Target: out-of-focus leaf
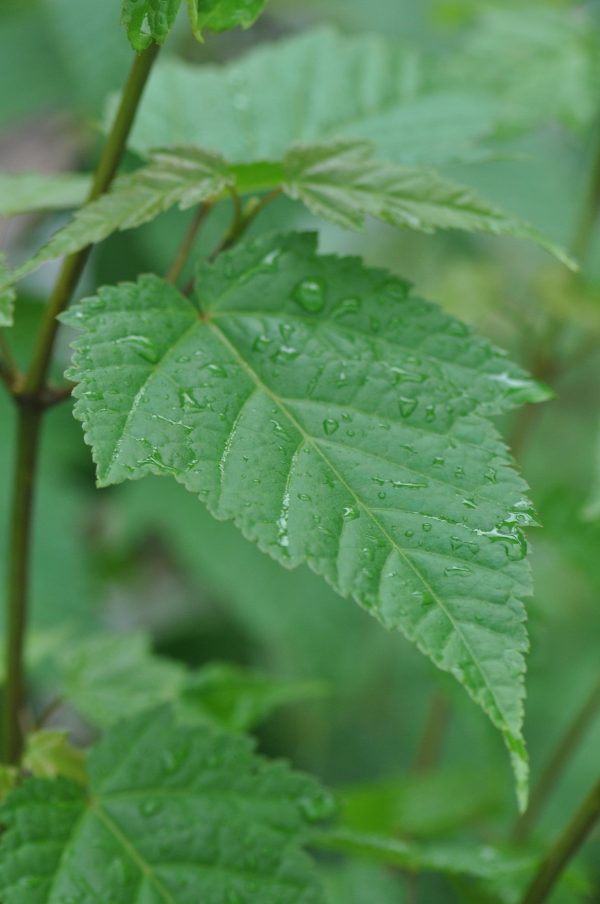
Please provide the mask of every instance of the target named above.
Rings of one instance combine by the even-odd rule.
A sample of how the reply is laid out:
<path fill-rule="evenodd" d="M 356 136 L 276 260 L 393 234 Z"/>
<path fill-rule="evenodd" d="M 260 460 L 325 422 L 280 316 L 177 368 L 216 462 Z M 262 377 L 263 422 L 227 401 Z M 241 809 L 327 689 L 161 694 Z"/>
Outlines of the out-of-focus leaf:
<path fill-rule="evenodd" d="M 394 876 L 390 870 L 370 862 L 358 860 L 350 861 L 323 869 L 323 874 L 327 895 L 328 904 L 398 904 L 405 904 L 404 886 L 405 882 L 404 877 Z"/>
<path fill-rule="evenodd" d="M 19 770 L 15 767 L 2 764 L 0 767 L 0 803 L 4 800 L 7 795 L 17 783 L 19 776 Z"/>
<path fill-rule="evenodd" d="M 428 92 L 417 53 L 376 36 L 344 36 L 325 28 L 257 48 L 240 60 L 223 66 L 193 66 L 172 60 L 158 65 L 151 76 L 146 95 L 131 136 L 131 148 L 144 153 L 157 146 L 188 144 L 212 148 L 235 162 L 281 159 L 292 142 L 313 142 L 339 136 L 371 140 L 384 157 L 400 163 L 438 164 L 479 154 L 483 138 L 492 131 L 495 113 L 493 102 L 466 92 Z M 109 119 L 115 106 L 111 103 Z"/>
<path fill-rule="evenodd" d="M 245 732 L 253 728 L 278 708 L 286 704 L 322 696 L 325 688 L 316 682 L 304 682 L 280 679 L 253 673 L 231 665 L 218 663 L 208 666 L 189 676 L 179 696 L 180 704 L 184 713 L 189 713 L 193 718 L 204 717 L 228 730 Z"/>
<path fill-rule="evenodd" d="M 84 785 L 87 781 L 84 752 L 69 744 L 67 732 L 54 730 L 41 730 L 28 734 L 26 741 L 26 747 L 23 757 L 22 764 L 23 768 L 37 777 L 54 778 L 61 776 Z"/>
<path fill-rule="evenodd" d="M 506 851 L 489 846 L 477 846 L 466 843 L 453 843 L 419 844 L 376 835 L 358 833 L 343 829 L 335 828 L 316 837 L 315 842 L 319 846 L 360 858 L 370 859 L 414 872 L 432 872 L 467 876 L 475 878 L 494 879 L 498 877 L 527 874 L 537 860 L 531 854 Z"/>
<path fill-rule="evenodd" d="M 474 773 L 458 769 L 447 769 L 433 772 L 386 779 L 343 789 L 339 792 L 343 824 L 356 831 L 362 832 L 425 838 L 455 831 L 460 827 L 495 813 L 501 805 L 503 794 L 502 784 L 489 772 Z"/>
<path fill-rule="evenodd" d="M 14 289 L 6 285 L 11 280 L 11 272 L 5 263 L 5 255 L 0 251 L 0 285 L 5 284 L 5 288 L 0 290 L 0 328 L 12 326 L 13 322 L 14 309 L 14 305 L 16 298 L 16 293 Z"/>
<path fill-rule="evenodd" d="M 126 721 L 109 731 L 88 756 L 89 790 L 67 780 L 30 779 L 10 794 L 0 810 L 4 831 L 0 848 L 0 893 L 5 904 L 27 904 L 32 901 L 30 881 L 34 876 L 36 901 L 50 900 L 59 892 L 65 901 L 75 896 L 80 904 L 115 901 L 175 901 L 179 904 L 196 904 L 200 901 L 243 901 L 252 904 L 318 904 L 324 899 L 314 866 L 302 849 L 309 823 L 328 817 L 332 801 L 313 779 L 290 771 L 284 764 L 268 762 L 254 754 L 251 740 L 212 729 L 179 725 L 166 708 Z"/>
<path fill-rule="evenodd" d="M 37 211 L 66 209 L 80 206 L 85 200 L 90 184 L 90 178 L 84 175 L 74 174 L 14 173 L 0 173 L 0 216 L 7 217 Z"/>
<path fill-rule="evenodd" d="M 600 71 L 597 50 L 598 30 L 585 10 L 551 10 L 540 5 L 525 7 L 521 3 L 512 8 L 503 4 L 483 11 L 453 60 L 446 59 L 439 67 L 439 80 L 442 85 L 454 84 L 457 89 L 472 83 L 493 96 L 504 106 L 503 119 L 507 126 L 528 129 L 555 118 L 571 126 L 586 126 L 594 116 L 598 108 L 597 88 Z"/>
<path fill-rule="evenodd" d="M 152 655 L 148 638 L 142 634 L 98 636 L 75 645 L 75 649 L 66 655 L 60 669 L 62 674 L 61 691 L 67 700 L 92 724 L 101 727 L 110 726 L 122 718 L 145 711 L 162 702 L 173 700 L 184 686 L 186 674 L 184 668 L 174 662 Z"/>

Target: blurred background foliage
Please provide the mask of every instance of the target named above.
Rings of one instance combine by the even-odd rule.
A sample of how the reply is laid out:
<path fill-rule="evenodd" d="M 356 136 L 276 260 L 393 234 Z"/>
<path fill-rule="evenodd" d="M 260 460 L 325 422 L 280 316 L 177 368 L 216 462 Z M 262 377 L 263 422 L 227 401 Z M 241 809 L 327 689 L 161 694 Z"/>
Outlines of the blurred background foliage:
<path fill-rule="evenodd" d="M 575 279 L 542 252 L 513 240 L 400 233 L 374 223 L 359 237 L 316 223 L 285 200 L 273 205 L 255 228 L 319 227 L 323 249 L 357 253 L 414 281 L 421 292 L 476 326 L 554 388 L 557 399 L 502 425 L 531 488 L 543 528 L 531 535 L 536 592 L 529 605 L 531 639 L 526 728 L 536 781 L 557 741 L 595 683 L 600 665 L 600 392 L 600 238 L 586 244 L 577 225 L 585 221 L 600 137 L 600 3 L 448 0 L 271 0 L 268 12 L 250 32 L 234 32 L 196 45 L 182 23 L 163 52 L 194 62 L 228 61 L 259 43 L 328 22 L 345 32 L 372 31 L 398 41 L 398 54 L 411 54 L 422 82 L 471 96 L 480 104 L 482 133 L 475 150 L 444 170 L 479 189 L 585 256 L 582 275 Z M 219 659 L 285 678 L 318 683 L 320 691 L 276 711 L 258 731 L 262 749 L 318 774 L 342 795 L 349 825 L 409 839 L 497 842 L 507 839 L 516 815 L 505 753 L 492 727 L 465 695 L 397 635 L 388 635 L 358 607 L 339 598 L 305 568 L 287 573 L 244 541 L 231 524 L 214 523 L 199 503 L 171 480 L 152 479 L 96 493 L 90 456 L 67 406 L 53 411 L 46 430 L 35 540 L 34 625 L 29 652 L 40 709 L 46 702 L 50 660 L 67 656 L 87 634 L 143 631 L 162 655 L 195 666 Z M 100 142 L 102 113 L 107 96 L 121 85 L 132 55 L 118 23 L 120 0 L 2 0 L 0 16 L 0 170 L 90 171 Z M 416 884 L 378 867 L 359 863 L 327 873 L 332 901 L 348 904 L 485 901 L 490 893 L 512 901 L 510 882 L 474 888 L 434 877 L 421 876 Z M 137 232 L 111 239 L 96 251 L 81 290 L 167 267 L 185 227 L 185 215 L 167 214 Z M 590 727 L 535 828 L 534 839 L 542 844 L 551 839 L 598 774 L 600 717 Z M 25 256 L 65 219 L 58 215 L 0 220 L 0 244 L 15 260 Z M 600 901 L 600 837 L 596 831 L 582 858 L 584 872 L 573 874 L 552 901 Z M 25 283 L 15 334 L 23 357 L 54 272 L 52 264 Z M 0 398 L 0 468 L 8 475 L 14 425 L 9 402 Z M 0 543 L 5 544 L 7 479 L 0 481 Z M 199 252 L 212 248 L 219 227 L 217 215 L 199 242 Z M 432 158 L 444 145 L 450 124 L 430 136 Z M 68 360 L 67 337 L 63 337 L 60 361 Z"/>

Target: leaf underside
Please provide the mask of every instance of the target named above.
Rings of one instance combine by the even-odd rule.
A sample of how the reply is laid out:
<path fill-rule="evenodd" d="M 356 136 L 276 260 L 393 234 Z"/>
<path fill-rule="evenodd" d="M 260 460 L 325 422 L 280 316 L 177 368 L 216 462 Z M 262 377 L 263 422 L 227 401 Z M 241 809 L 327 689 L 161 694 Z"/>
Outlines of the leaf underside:
<path fill-rule="evenodd" d="M 343 596 L 353 598 L 388 627 L 399 629 L 441 668 L 454 674 L 502 732 L 513 757 L 522 796 L 527 761 L 521 735 L 524 661 L 527 642 L 521 598 L 531 592 L 523 527 L 533 522 L 525 486 L 488 415 L 546 397 L 545 391 L 466 326 L 410 293 L 407 283 L 384 272 L 365 268 L 357 259 L 316 256 L 314 236 L 305 234 L 252 241 L 197 271 L 197 297 L 191 300 L 155 276 L 143 276 L 138 282 L 105 289 L 64 316 L 66 322 L 85 332 L 77 341 L 70 377 L 78 382 L 76 412 L 92 450 L 101 487 L 147 474 L 170 474 L 201 498 L 216 517 L 233 520 L 246 536 L 288 568 L 305 561 Z"/>
<path fill-rule="evenodd" d="M 307 818 L 316 819 L 329 815 L 330 801 L 311 778 L 290 772 L 284 764 L 267 762 L 254 755 L 251 740 L 206 728 L 178 726 L 166 708 L 124 723 L 109 731 L 88 757 L 89 791 L 69 781 L 29 780 L 11 794 L 2 808 L 2 821 L 6 829 L 0 850 L 0 892 L 4 904 L 75 901 L 79 904 L 133 904 L 198 904 L 199 900 L 264 904 L 319 904 L 322 899 L 311 862 L 301 849 Z"/>
<path fill-rule="evenodd" d="M 0 173 L 0 216 L 8 217 L 31 212 L 74 208 L 84 203 L 90 186 L 90 176 L 75 174 L 49 174 L 29 172 L 27 173 Z"/>
<path fill-rule="evenodd" d="M 234 162 L 280 159 L 293 142 L 312 142 L 341 137 L 373 141 L 380 155 L 397 163 L 434 165 L 480 157 L 483 141 L 493 130 L 495 111 L 493 100 L 458 91 L 432 90 L 426 82 L 417 53 L 376 35 L 344 36 L 327 27 L 259 47 L 237 61 L 221 66 L 196 66 L 177 61 L 162 61 L 153 72 L 130 139 L 130 146 L 143 154 L 155 147 L 176 144 L 201 146 L 218 151 Z M 114 100 L 109 105 L 109 122 L 116 106 Z"/>

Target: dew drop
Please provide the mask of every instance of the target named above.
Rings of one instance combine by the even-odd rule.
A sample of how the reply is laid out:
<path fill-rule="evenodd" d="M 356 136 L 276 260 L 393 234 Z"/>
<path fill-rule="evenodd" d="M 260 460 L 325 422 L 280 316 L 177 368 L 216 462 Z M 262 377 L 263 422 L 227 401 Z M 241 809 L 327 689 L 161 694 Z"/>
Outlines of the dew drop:
<path fill-rule="evenodd" d="M 152 364 L 157 363 L 159 359 L 159 353 L 154 344 L 149 338 L 141 335 L 128 335 L 117 340 L 117 344 L 126 345 L 131 348 L 143 359 Z"/>
<path fill-rule="evenodd" d="M 409 417 L 415 410 L 417 406 L 417 400 L 403 397 L 401 397 L 398 402 L 400 413 L 402 417 Z"/>
<path fill-rule="evenodd" d="M 445 568 L 444 573 L 447 576 L 467 576 L 472 574 L 472 570 L 468 566 L 464 565 L 456 565 Z"/>
<path fill-rule="evenodd" d="M 344 521 L 352 521 L 358 519 L 360 516 L 360 512 L 357 506 L 353 505 L 349 505 L 344 507 L 342 514 Z"/>
<path fill-rule="evenodd" d="M 350 297 L 342 300 L 336 304 L 332 311 L 332 317 L 337 319 L 347 315 L 355 314 L 359 312 L 361 305 L 360 299 L 354 297 Z"/>
<path fill-rule="evenodd" d="M 292 296 L 294 301 L 300 305 L 303 309 L 310 313 L 318 313 L 324 308 L 325 302 L 325 288 L 324 284 L 321 280 L 313 279 L 307 279 L 298 284 L 294 290 Z"/>
<path fill-rule="evenodd" d="M 332 418 L 328 418 L 323 421 L 323 428 L 326 435 L 331 435 L 335 433 L 338 429 L 339 425 L 338 421 Z"/>

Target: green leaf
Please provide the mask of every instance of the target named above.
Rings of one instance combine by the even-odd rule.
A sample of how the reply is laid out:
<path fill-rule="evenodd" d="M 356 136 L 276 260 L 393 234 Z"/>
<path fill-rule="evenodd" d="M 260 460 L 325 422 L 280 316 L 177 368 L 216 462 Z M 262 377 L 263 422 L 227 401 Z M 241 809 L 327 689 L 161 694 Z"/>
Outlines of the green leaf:
<path fill-rule="evenodd" d="M 17 281 L 32 272 L 45 262 L 100 242 L 116 231 L 135 228 L 153 219 L 161 213 L 177 204 L 182 211 L 220 194 L 232 180 L 221 157 L 195 148 L 175 148 L 171 150 L 156 150 L 151 155 L 149 165 L 117 181 L 113 190 L 77 211 L 72 221 L 59 231 L 25 264 L 10 274 L 10 281 Z M 0 280 L 0 291 L 4 288 Z"/>
<path fill-rule="evenodd" d="M 17 767 L 4 765 L 0 765 L 0 804 L 17 783 L 19 776 L 19 771 Z"/>
<path fill-rule="evenodd" d="M 126 29 L 129 40 L 133 48 L 137 51 L 142 51 L 152 43 L 163 44 L 174 23 L 181 4 L 181 0 L 122 0 L 122 22 Z"/>
<path fill-rule="evenodd" d="M 280 160 L 293 142 L 314 142 L 340 136 L 371 140 L 384 158 L 407 164 L 438 164 L 480 155 L 483 139 L 493 131 L 495 111 L 493 102 L 464 92 L 432 91 L 427 84 L 417 52 L 375 35 L 343 36 L 325 27 L 257 48 L 240 59 L 222 66 L 196 66 L 173 60 L 159 63 L 152 75 L 130 139 L 130 146 L 143 154 L 156 147 L 177 144 L 197 145 L 219 151 L 232 161 L 244 163 L 259 160 Z M 108 106 L 112 115 L 116 100 Z"/>
<path fill-rule="evenodd" d="M 14 305 L 16 298 L 16 292 L 9 286 L 13 278 L 11 270 L 6 266 L 4 253 L 0 252 L 0 328 L 12 326 L 13 322 L 14 309 Z"/>
<path fill-rule="evenodd" d="M 398 839 L 354 832 L 342 829 L 335 829 L 318 835 L 315 840 L 319 846 L 358 857 L 367 858 L 413 872 L 429 872 L 468 876 L 473 878 L 494 879 L 528 873 L 536 859 L 529 854 L 510 852 L 495 848 L 462 843 L 442 844 L 416 844 Z"/>
<path fill-rule="evenodd" d="M 10 794 L 0 812 L 5 831 L 0 849 L 0 892 L 4 904 L 29 904 L 34 901 L 77 900 L 78 904 L 95 904 L 99 901 L 126 904 L 137 901 L 196 904 L 200 901 L 241 901 L 251 904 L 316 904 L 323 900 L 312 863 L 301 850 L 308 822 L 326 817 L 332 807 L 329 798 L 311 778 L 290 772 L 283 763 L 270 763 L 254 755 L 249 739 L 204 728 L 180 726 L 166 708 L 124 723 L 109 732 L 88 757 L 89 791 L 65 780 L 31 779 Z"/>
<path fill-rule="evenodd" d="M 98 636 L 76 644 L 74 649 L 66 654 L 60 666 L 62 677 L 60 691 L 90 724 L 104 728 L 113 724 L 120 719 L 143 712 L 162 702 L 173 700 L 183 688 L 186 676 L 185 670 L 177 663 L 152 655 L 148 638 L 139 632 L 135 634 Z"/>
<path fill-rule="evenodd" d="M 357 259 L 316 256 L 314 235 L 293 235 L 252 241 L 197 271 L 198 296 L 192 301 L 155 276 L 144 276 L 136 283 L 107 288 L 63 317 L 66 322 L 82 330 L 69 376 L 78 382 L 76 411 L 92 449 L 100 487 L 149 474 L 170 474 L 202 499 L 217 518 L 232 519 L 246 536 L 288 568 L 305 561 L 346 597 L 353 597 L 387 627 L 400 630 L 441 668 L 452 673 L 504 734 L 518 777 L 521 801 L 526 779 L 526 756 L 521 734 L 524 660 L 527 642 L 521 598 L 531 592 L 523 527 L 533 522 L 525 485 L 487 415 L 547 397 L 547 392 L 463 324 L 411 294 L 406 283 L 384 272 L 365 268 Z"/>
<path fill-rule="evenodd" d="M 25 213 L 50 210 L 59 210 L 77 207 L 84 203 L 90 186 L 90 178 L 84 175 L 76 174 L 12 173 L 0 173 L 0 216 L 9 217 Z"/>
<path fill-rule="evenodd" d="M 510 129 L 531 129 L 553 119 L 561 120 L 568 126 L 581 128 L 591 122 L 597 112 L 597 85 L 600 72 L 598 61 L 598 27 L 586 10 L 553 10 L 537 5 L 533 8 L 525 8 L 520 4 L 513 8 L 486 8 L 479 16 L 474 27 L 469 31 L 453 58 L 445 58 L 434 78 L 444 85 L 455 85 L 458 89 L 473 84 L 495 97 L 502 109 L 501 121 Z"/>
<path fill-rule="evenodd" d="M 86 784 L 85 757 L 82 751 L 69 744 L 67 732 L 54 730 L 35 731 L 27 736 L 26 747 L 23 757 L 22 765 L 25 770 L 38 777 L 55 778 L 59 776 L 63 776 L 81 784 Z"/>
<path fill-rule="evenodd" d="M 304 203 L 314 214 L 329 220 L 344 228 L 359 229 L 363 227 L 366 214 L 392 224 L 428 232 L 438 229 L 455 229 L 528 238 L 539 244 L 574 270 L 576 265 L 566 252 L 528 224 L 496 208 L 477 196 L 472 190 L 451 182 L 428 170 L 407 168 L 380 162 L 372 157 L 373 149 L 370 144 L 343 141 L 335 143 L 298 147 L 289 151 L 284 160 L 285 179 L 284 190 L 289 196 Z"/>
<path fill-rule="evenodd" d="M 238 27 L 248 29 L 260 15 L 266 4 L 267 0 L 188 0 L 188 6 L 191 23 L 195 34 L 200 39 L 204 29 L 219 32 Z"/>
<path fill-rule="evenodd" d="M 194 718 L 202 717 L 231 731 L 248 731 L 260 723 L 282 705 L 323 696 L 324 686 L 315 682 L 301 682 L 252 673 L 229 664 L 217 663 L 208 666 L 189 676 L 180 696 L 182 711 L 189 714 Z"/>

